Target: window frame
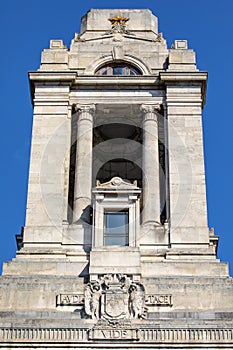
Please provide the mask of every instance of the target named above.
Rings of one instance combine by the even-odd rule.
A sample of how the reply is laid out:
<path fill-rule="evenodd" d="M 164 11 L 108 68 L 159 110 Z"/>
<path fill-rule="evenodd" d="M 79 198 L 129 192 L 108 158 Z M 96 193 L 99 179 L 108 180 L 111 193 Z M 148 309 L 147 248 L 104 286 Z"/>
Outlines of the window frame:
<path fill-rule="evenodd" d="M 127 76 L 127 77 L 131 76 L 135 76 L 142 75 L 142 72 L 137 68 L 127 63 L 110 63 L 101 67 L 96 70 L 95 75 L 100 76 Z M 114 69 L 121 68 L 123 73 L 124 74 L 114 74 Z"/>
<path fill-rule="evenodd" d="M 129 208 L 120 210 L 115 208 L 114 209 L 106 208 L 105 207 L 103 215 L 104 219 L 104 223 L 103 228 L 104 226 L 103 235 L 103 245 L 106 246 L 129 246 Z M 121 226 L 109 227 L 108 218 L 111 215 L 120 215 L 121 212 L 123 217 L 124 214 L 124 231 L 123 233 L 119 232 L 112 232 L 111 234 L 111 229 L 119 227 L 123 227 Z M 122 238 L 124 240 L 124 244 L 107 244 L 106 240 L 113 238 L 120 239 Z"/>

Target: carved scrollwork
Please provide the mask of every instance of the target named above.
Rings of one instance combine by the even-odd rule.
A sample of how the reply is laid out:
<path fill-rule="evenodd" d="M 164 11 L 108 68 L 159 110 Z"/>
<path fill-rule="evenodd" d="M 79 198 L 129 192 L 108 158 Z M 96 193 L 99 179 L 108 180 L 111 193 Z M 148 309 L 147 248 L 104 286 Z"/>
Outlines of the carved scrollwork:
<path fill-rule="evenodd" d="M 144 117 L 143 121 L 152 120 L 156 122 L 158 121 L 158 117 L 161 113 L 162 109 L 161 104 L 154 104 L 152 105 L 148 104 L 144 104 L 142 105 L 141 105 L 140 109 L 143 113 L 143 117 Z"/>
<path fill-rule="evenodd" d="M 78 104 L 74 105 L 74 110 L 77 114 L 78 112 L 78 121 L 84 120 L 88 120 L 92 122 L 93 122 L 93 118 L 96 108 L 95 109 L 95 104 L 81 105 L 83 104 Z"/>

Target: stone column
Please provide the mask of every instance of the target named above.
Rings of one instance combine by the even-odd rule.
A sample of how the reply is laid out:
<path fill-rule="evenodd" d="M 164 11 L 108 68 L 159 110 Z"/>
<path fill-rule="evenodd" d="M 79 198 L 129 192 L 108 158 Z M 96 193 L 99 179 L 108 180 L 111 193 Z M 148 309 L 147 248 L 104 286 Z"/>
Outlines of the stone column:
<path fill-rule="evenodd" d="M 92 183 L 92 159 L 93 137 L 93 117 L 95 110 L 95 104 L 87 105 L 78 105 L 74 106 L 77 113 L 78 113 L 77 120 L 77 136 L 76 159 L 75 179 L 74 194 L 73 222 L 75 222 L 80 219 L 86 220 L 90 212 L 91 197 Z"/>
<path fill-rule="evenodd" d="M 143 224 L 149 223 L 158 225 L 160 222 L 160 193 L 159 170 L 159 161 L 158 138 L 158 118 L 160 107 L 160 105 L 147 105 L 145 104 L 141 106 L 141 110 L 143 113 L 143 153 L 142 157 L 143 179 L 143 212 L 142 214 Z"/>

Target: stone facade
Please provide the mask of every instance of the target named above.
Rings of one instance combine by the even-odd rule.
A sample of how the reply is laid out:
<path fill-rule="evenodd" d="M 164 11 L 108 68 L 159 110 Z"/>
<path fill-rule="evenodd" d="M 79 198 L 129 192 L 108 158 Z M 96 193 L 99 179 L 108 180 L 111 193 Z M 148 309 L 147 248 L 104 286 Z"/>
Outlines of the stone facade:
<path fill-rule="evenodd" d="M 148 10 L 91 10 L 82 18 L 81 33 L 76 34 L 69 49 L 59 40 L 51 40 L 50 47 L 42 52 L 41 65 L 37 71 L 29 73 L 34 110 L 26 221 L 23 233 L 17 238 L 18 248 L 16 258 L 4 264 L 0 285 L 0 344 L 3 349 L 68 348 L 74 349 L 117 348 L 207 348 L 212 349 L 233 348 L 233 283 L 226 263 L 222 263 L 216 258 L 218 237 L 208 228 L 202 130 L 202 109 L 205 103 L 207 73 L 199 71 L 196 65 L 195 52 L 188 48 L 187 40 L 177 40 L 169 50 L 164 38 L 158 31 L 158 19 Z"/>

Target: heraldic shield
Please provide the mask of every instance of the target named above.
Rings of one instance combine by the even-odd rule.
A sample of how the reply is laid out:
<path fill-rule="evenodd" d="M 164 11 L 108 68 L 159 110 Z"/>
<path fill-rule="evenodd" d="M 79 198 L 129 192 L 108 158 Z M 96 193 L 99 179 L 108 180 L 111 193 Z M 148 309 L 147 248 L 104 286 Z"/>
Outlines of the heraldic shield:
<path fill-rule="evenodd" d="M 129 314 L 128 305 L 128 295 L 127 291 L 125 291 L 119 288 L 116 288 L 112 289 L 106 290 L 104 294 L 102 295 L 101 310 L 102 317 L 108 319 L 123 319 L 127 318 Z"/>
<path fill-rule="evenodd" d="M 85 289 L 84 295 L 85 305 L 85 313 L 92 318 L 97 320 L 102 318 L 107 320 L 111 320 L 139 318 L 143 318 L 145 311 L 145 290 L 143 285 L 138 282 L 133 282 L 130 276 L 118 274 L 107 274 L 109 275 L 100 276 L 97 281 L 88 283 Z"/>

